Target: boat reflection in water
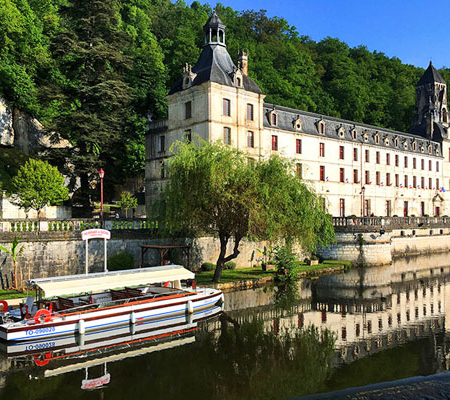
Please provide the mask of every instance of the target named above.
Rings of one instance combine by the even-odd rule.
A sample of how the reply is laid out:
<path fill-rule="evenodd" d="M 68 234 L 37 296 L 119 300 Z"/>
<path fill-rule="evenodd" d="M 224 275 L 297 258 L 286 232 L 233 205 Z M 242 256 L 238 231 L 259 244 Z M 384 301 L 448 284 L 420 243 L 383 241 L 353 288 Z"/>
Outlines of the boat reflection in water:
<path fill-rule="evenodd" d="M 107 364 L 113 362 L 195 342 L 195 332 L 198 328 L 198 322 L 212 318 L 223 312 L 221 307 L 215 305 L 207 309 L 192 314 L 188 313 L 174 317 L 145 321 L 130 325 L 106 329 L 81 335 L 69 335 L 45 341 L 11 342 L 0 341 L 0 349 L 3 354 L 16 369 L 28 368 L 34 364 L 38 369 L 33 369 L 30 378 L 46 378 L 79 370 L 85 368 L 85 377 L 81 385 L 81 389 L 96 389 L 106 385 L 112 380 L 107 368 Z M 103 374 L 95 378 L 89 378 L 89 368 L 94 368 L 100 366 Z"/>

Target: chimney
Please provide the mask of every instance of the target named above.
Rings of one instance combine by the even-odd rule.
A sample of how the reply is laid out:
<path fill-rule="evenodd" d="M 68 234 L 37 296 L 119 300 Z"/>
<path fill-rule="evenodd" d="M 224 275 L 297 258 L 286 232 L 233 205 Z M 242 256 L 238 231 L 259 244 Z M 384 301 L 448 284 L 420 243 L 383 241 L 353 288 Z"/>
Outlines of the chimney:
<path fill-rule="evenodd" d="M 243 49 L 239 55 L 239 63 L 241 70 L 244 75 L 248 75 L 248 55 Z"/>

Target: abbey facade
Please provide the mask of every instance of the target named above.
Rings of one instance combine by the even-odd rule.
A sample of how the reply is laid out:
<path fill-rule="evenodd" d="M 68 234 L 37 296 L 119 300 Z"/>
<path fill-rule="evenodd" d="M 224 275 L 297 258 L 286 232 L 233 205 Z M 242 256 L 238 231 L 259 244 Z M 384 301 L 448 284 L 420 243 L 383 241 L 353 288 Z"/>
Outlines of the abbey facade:
<path fill-rule="evenodd" d="M 215 12 L 204 26 L 205 40 L 202 52 L 195 66 L 186 65 L 179 80 L 168 96 L 168 120 L 150 123 L 146 138 L 146 203 L 148 207 L 161 193 L 162 187 L 168 178 L 165 166 L 169 157 L 171 144 L 179 140 L 189 140 L 194 133 L 209 141 L 220 140 L 239 149 L 254 158 L 267 158 L 275 154 L 293 161 L 295 171 L 323 197 L 328 212 L 334 216 L 418 216 L 450 215 L 449 197 L 450 185 L 450 148 L 446 82 L 431 63 L 416 86 L 416 109 L 410 134 L 289 108 L 264 102 L 265 96 L 254 81 L 247 75 L 248 59 L 245 53 L 240 54 L 238 66 L 234 64 L 226 49 L 225 26 Z"/>

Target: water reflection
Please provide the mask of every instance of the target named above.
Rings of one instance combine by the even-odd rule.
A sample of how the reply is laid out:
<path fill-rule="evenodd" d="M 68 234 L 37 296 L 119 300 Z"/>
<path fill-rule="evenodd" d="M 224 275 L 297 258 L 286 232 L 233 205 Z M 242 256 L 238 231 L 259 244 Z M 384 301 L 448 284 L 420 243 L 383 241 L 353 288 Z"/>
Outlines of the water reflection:
<path fill-rule="evenodd" d="M 32 399 L 43 398 L 98 398 L 119 399 L 131 396 L 156 399 L 200 398 L 207 399 L 280 399 L 333 390 L 449 370 L 450 304 L 449 262 L 444 254 L 427 257 L 396 260 L 392 266 L 351 270 L 345 274 L 333 275 L 314 280 L 303 280 L 292 286 L 276 286 L 230 293 L 225 296 L 225 313 L 221 317 L 199 323 L 199 329 L 188 334 L 165 339 L 165 343 L 141 344 L 136 354 L 135 348 L 125 344 L 112 363 L 101 350 L 89 357 L 61 360 L 43 370 L 16 359 L 0 359 L 0 397 Z M 84 392 L 79 388 L 83 380 L 89 384 L 97 377 L 109 382 L 106 387 L 94 392 Z M 171 340 L 183 340 L 177 348 L 170 345 Z"/>

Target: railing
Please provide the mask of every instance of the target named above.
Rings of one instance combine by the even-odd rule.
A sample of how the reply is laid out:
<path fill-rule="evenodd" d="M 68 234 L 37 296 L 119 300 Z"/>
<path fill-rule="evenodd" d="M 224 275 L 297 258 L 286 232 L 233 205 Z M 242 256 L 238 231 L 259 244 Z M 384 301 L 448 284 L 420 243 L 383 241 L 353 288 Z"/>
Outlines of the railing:
<path fill-rule="evenodd" d="M 378 229 L 380 228 L 397 229 L 418 228 L 425 227 L 450 227 L 450 217 L 446 216 L 439 217 L 435 216 L 436 217 L 333 217 L 332 221 L 335 228 L 367 228 L 374 227 Z"/>
<path fill-rule="evenodd" d="M 147 131 L 154 131 L 158 130 L 158 131 L 167 129 L 168 127 L 168 120 L 166 119 L 164 120 L 159 120 L 151 122 L 147 124 Z"/>
<path fill-rule="evenodd" d="M 134 219 L 69 219 L 65 220 L 29 219 L 6 219 L 0 220 L 0 232 L 75 232 L 95 228 L 103 228 L 111 231 L 134 230 L 151 230 L 153 231 L 157 229 L 157 223 L 140 218 Z"/>

